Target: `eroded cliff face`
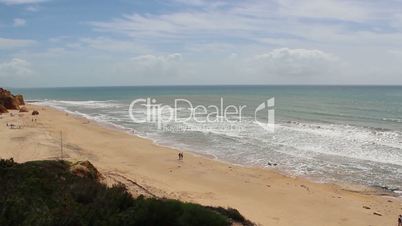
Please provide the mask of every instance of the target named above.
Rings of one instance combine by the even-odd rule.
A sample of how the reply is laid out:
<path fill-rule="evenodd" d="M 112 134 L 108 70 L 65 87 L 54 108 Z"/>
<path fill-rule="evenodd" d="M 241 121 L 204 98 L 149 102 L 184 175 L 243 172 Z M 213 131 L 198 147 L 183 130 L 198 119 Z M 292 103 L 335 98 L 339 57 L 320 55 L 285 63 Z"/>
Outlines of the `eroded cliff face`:
<path fill-rule="evenodd" d="M 6 110 L 18 110 L 20 109 L 20 105 L 25 105 L 25 103 L 22 95 L 14 95 L 9 91 L 5 89 L 1 88 L 0 89 L 0 113 L 5 113 L 9 112 Z"/>

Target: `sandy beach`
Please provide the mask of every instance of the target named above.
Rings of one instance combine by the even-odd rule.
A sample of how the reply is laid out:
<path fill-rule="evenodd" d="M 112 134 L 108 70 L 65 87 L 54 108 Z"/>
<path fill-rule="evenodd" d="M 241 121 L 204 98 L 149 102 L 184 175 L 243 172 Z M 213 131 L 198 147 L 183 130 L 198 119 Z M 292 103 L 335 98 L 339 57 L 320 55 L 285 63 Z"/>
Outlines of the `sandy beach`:
<path fill-rule="evenodd" d="M 30 113 L 14 113 L 13 117 L 8 114 L 0 115 L 0 158 L 13 158 L 18 162 L 37 160 L 62 158 L 70 161 L 89 160 L 97 167 L 110 183 L 118 181 L 124 183 L 135 194 L 172 198 L 199 203 L 205 205 L 232 207 L 237 209 L 246 217 L 259 225 L 294 225 L 319 226 L 328 225 L 375 226 L 396 225 L 397 217 L 402 211 L 402 203 L 400 199 L 383 194 L 370 188 L 358 187 L 347 189 L 343 186 L 328 184 L 318 184 L 303 178 L 294 178 L 283 175 L 273 170 L 236 166 L 185 152 L 183 161 L 179 161 L 177 157 L 178 150 L 159 146 L 148 140 L 114 129 L 105 127 L 83 118 L 45 107 L 28 105 L 29 110 L 37 109 L 40 113 L 35 123 Z M 21 129 L 11 129 L 6 126 L 7 122 L 20 125 Z M 60 131 L 63 135 L 63 152 L 60 151 Z"/>

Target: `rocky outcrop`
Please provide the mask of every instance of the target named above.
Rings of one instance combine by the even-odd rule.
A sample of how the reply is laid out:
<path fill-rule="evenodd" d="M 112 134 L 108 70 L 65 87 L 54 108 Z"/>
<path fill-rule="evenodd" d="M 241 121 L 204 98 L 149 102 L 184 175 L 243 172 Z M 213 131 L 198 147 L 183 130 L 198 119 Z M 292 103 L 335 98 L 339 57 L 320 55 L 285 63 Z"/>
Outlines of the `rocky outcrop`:
<path fill-rule="evenodd" d="M 0 105 L 0 114 L 5 113 L 7 113 L 8 112 L 6 108 L 2 105 Z"/>
<path fill-rule="evenodd" d="M 22 95 L 15 95 L 17 96 L 12 95 L 10 91 L 6 90 L 7 89 L 0 88 L 0 105 L 4 106 L 7 109 L 14 110 L 18 110 L 20 109 L 20 105 L 24 105 L 25 103 Z"/>
<path fill-rule="evenodd" d="M 71 165 L 70 170 L 72 173 L 73 174 L 82 177 L 97 180 L 103 179 L 103 177 L 101 173 L 88 161 L 79 161 Z"/>
<path fill-rule="evenodd" d="M 7 89 L 0 88 L 0 96 L 11 96 L 12 95 L 10 91 L 6 90 Z"/>
<path fill-rule="evenodd" d="M 24 99 L 22 95 L 18 94 L 19 95 L 15 95 L 15 99 L 17 100 L 19 105 L 25 105 Z"/>
<path fill-rule="evenodd" d="M 20 108 L 19 112 L 29 112 L 29 110 L 24 106 Z"/>
<path fill-rule="evenodd" d="M 3 105 L 6 109 L 15 110 L 19 110 L 19 106 L 18 101 L 14 98 L 10 96 L 0 96 L 0 105 Z"/>

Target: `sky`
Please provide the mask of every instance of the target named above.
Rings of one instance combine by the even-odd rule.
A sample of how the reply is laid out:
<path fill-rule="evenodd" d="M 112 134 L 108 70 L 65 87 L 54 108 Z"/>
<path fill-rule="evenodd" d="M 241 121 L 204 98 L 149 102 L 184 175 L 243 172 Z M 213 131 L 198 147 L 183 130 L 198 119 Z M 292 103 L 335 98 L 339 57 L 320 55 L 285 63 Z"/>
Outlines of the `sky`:
<path fill-rule="evenodd" d="M 402 0 L 396 0 L 228 0 L 113 0 L 0 0 L 0 87 L 47 87 L 80 86 L 178 85 L 245 84 L 270 85 L 285 84 L 299 85 L 312 84 L 345 85 L 402 85 Z"/>

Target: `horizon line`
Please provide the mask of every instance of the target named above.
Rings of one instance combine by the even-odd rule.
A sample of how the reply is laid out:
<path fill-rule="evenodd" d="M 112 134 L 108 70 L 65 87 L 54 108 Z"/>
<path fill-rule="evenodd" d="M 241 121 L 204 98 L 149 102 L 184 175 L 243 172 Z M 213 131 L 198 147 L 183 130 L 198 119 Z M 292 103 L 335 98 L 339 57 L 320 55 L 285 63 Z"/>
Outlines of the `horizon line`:
<path fill-rule="evenodd" d="M 255 86 L 253 87 L 260 86 L 260 87 L 267 86 L 272 86 L 270 87 L 278 86 L 276 87 L 285 86 L 293 86 L 297 87 L 310 86 L 315 87 L 313 86 L 320 87 L 318 86 L 327 87 L 353 87 L 351 86 L 358 87 L 402 87 L 402 84 L 344 84 L 205 84 L 201 85 L 191 84 L 180 84 L 176 85 L 112 85 L 106 86 L 108 85 L 82 86 L 44 86 L 22 87 L 18 87 L 6 86 L 3 88 L 10 89 L 44 89 L 49 88 L 47 89 L 58 88 L 113 88 L 113 87 L 117 88 L 122 87 L 120 88 L 129 87 L 213 87 L 217 86 L 236 87 L 240 87 L 244 86 L 245 87 L 249 86 L 250 87 Z"/>

